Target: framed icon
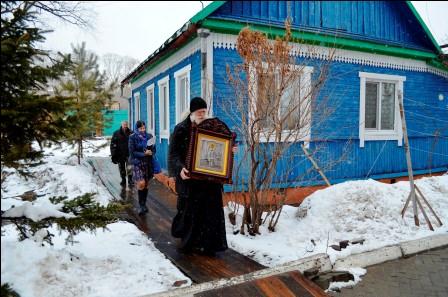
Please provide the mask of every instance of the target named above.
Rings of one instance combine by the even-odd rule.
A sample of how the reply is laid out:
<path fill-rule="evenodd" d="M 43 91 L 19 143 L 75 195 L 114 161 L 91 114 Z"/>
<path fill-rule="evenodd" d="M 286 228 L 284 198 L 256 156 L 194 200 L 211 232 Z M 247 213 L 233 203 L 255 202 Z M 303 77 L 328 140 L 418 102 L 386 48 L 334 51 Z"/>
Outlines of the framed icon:
<path fill-rule="evenodd" d="M 221 183 L 232 184 L 233 156 L 232 148 L 235 141 L 235 134 L 231 132 L 225 124 L 218 119 L 216 118 L 206 120 L 199 125 L 194 125 L 192 128 L 189 149 L 187 156 L 186 165 L 190 173 L 190 177 L 194 179 L 201 179 Z"/>

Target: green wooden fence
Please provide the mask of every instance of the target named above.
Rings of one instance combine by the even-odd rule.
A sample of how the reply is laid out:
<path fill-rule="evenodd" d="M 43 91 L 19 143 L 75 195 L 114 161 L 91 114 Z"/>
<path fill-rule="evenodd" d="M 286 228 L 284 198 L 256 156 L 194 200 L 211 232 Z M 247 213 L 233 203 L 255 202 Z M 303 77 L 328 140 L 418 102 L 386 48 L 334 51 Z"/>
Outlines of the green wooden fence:
<path fill-rule="evenodd" d="M 128 110 L 110 110 L 108 111 L 103 111 L 104 117 L 109 120 L 105 120 L 105 126 L 103 129 L 103 136 L 112 136 L 113 132 L 120 128 L 121 122 L 124 120 L 128 120 Z"/>

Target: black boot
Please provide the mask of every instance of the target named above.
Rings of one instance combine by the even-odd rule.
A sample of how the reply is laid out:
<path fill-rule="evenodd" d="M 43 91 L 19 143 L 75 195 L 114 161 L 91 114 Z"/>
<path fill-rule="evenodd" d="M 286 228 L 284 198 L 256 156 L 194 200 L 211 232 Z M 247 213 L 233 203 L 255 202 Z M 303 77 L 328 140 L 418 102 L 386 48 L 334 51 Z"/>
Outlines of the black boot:
<path fill-rule="evenodd" d="M 146 189 L 142 190 L 138 190 L 139 209 L 138 215 L 143 215 L 148 212 L 148 210 L 146 206 L 146 198 L 148 190 Z"/>
<path fill-rule="evenodd" d="M 132 179 L 132 175 L 128 175 L 128 183 L 129 187 L 133 186 L 134 184 L 133 180 Z"/>

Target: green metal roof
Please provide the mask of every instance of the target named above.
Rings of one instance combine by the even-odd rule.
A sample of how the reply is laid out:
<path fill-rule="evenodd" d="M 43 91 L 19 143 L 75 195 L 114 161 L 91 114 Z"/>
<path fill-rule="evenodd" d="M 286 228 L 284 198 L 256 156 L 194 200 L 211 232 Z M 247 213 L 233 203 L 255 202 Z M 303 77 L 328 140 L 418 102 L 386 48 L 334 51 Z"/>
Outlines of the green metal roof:
<path fill-rule="evenodd" d="M 203 20 L 219 8 L 224 4 L 227 2 L 225 1 L 214 1 L 208 5 L 191 18 L 190 21 L 192 23 L 197 23 Z"/>

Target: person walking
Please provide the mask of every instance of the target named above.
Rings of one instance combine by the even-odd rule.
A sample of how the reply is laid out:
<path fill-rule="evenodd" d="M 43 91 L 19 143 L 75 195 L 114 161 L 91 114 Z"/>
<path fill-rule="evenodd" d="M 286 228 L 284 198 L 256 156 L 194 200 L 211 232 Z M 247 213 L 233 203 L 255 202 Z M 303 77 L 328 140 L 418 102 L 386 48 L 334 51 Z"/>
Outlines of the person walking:
<path fill-rule="evenodd" d="M 155 141 L 155 137 L 149 133 L 146 133 L 145 121 L 138 120 L 135 125 L 135 132 L 129 137 L 129 151 L 133 166 L 133 176 L 138 192 L 139 212 L 138 210 L 139 215 L 143 215 L 149 211 L 146 204 L 149 182 L 154 176 L 153 158 L 156 152 Z"/>
<path fill-rule="evenodd" d="M 170 178 L 175 178 L 175 184 L 177 195 L 177 213 L 173 219 L 171 229 L 172 236 L 181 239 L 178 247 L 179 251 L 186 253 L 191 252 L 197 252 L 201 254 L 213 255 L 217 252 L 224 251 L 228 248 L 226 237 L 225 224 L 222 196 L 222 185 L 219 183 L 190 179 L 189 174 L 185 164 L 188 147 L 190 140 L 190 132 L 193 124 L 199 124 L 206 119 L 207 105 L 205 101 L 199 97 L 194 97 L 190 103 L 190 113 L 188 117 L 177 125 L 170 137 L 168 161 L 168 169 Z M 236 152 L 236 146 L 232 150 Z"/>
<path fill-rule="evenodd" d="M 132 176 L 132 166 L 129 162 L 129 149 L 128 147 L 129 137 L 132 133 L 128 126 L 128 121 L 122 121 L 119 129 L 114 132 L 111 140 L 110 149 L 112 161 L 114 164 L 118 164 L 121 181 L 120 185 L 123 187 L 126 187 L 126 176 L 130 188 L 133 185 Z"/>

